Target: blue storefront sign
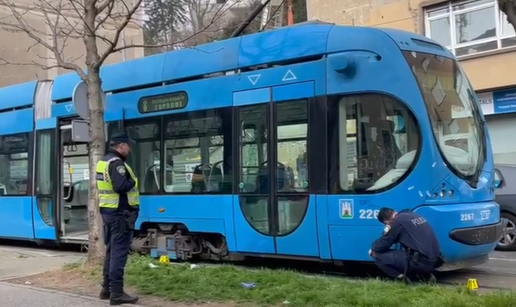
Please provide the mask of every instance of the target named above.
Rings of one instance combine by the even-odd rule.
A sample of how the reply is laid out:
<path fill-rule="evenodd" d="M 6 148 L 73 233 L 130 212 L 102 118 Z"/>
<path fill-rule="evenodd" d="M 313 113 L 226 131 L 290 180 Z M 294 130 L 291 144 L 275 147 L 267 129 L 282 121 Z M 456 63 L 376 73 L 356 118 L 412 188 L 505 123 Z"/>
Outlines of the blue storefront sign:
<path fill-rule="evenodd" d="M 493 92 L 494 114 L 509 113 L 516 112 L 516 89 L 511 89 L 509 90 L 497 91 Z"/>
<path fill-rule="evenodd" d="M 516 89 L 510 89 L 508 90 L 504 90 L 492 92 L 476 93 L 481 106 L 482 111 L 484 115 L 488 115 L 510 113 L 516 113 Z"/>

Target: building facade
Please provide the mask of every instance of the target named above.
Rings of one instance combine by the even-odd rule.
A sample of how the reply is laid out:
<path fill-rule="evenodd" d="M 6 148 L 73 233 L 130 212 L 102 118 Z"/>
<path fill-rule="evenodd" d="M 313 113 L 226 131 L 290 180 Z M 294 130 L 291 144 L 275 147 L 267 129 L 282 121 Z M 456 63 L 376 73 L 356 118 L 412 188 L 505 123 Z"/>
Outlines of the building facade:
<path fill-rule="evenodd" d="M 307 0 L 307 11 L 309 20 L 317 19 L 323 21 L 347 25 L 394 28 L 414 32 L 431 38 L 450 49 L 460 61 L 478 94 L 487 123 L 491 138 L 496 163 L 505 163 L 516 164 L 516 142 L 509 140 L 510 136 L 516 135 L 516 74 L 512 73 L 516 70 L 516 33 L 513 27 L 507 22 L 504 14 L 499 11 L 497 0 L 443 1 L 400 0 Z"/>
<path fill-rule="evenodd" d="M 36 44 L 34 39 L 22 32 L 12 30 L 19 24 L 9 8 L 0 4 L 0 39 L 2 43 L 0 47 L 0 87 L 36 80 L 54 79 L 58 74 L 68 73 L 69 71 L 56 67 L 55 55 L 48 49 L 40 44 Z M 45 16 L 39 7 L 33 6 L 39 1 L 25 0 L 19 0 L 15 3 L 23 13 L 23 19 L 30 32 L 48 43 L 52 43 L 53 31 L 46 23 Z M 85 63 L 85 46 L 81 36 L 76 34 L 67 37 L 63 35 L 58 38 L 58 47 L 60 55 L 65 61 L 75 63 L 84 69 Z M 119 44 L 143 44 L 143 34 L 141 26 L 135 22 L 129 24 L 125 29 Z M 128 49 L 123 52 L 113 53 L 106 59 L 106 64 L 115 63 L 136 58 L 143 56 L 143 49 Z M 59 25 L 71 24 L 76 25 L 81 23 L 71 10 L 64 9 L 60 11 Z M 107 24 L 102 31 L 104 37 L 110 39 L 115 34 Z M 106 49 L 107 45 L 99 38 L 98 47 L 100 52 Z M 53 14 L 50 9 L 49 18 L 56 20 L 58 14 Z M 11 24 L 15 27 L 6 27 L 5 24 Z M 124 0 L 129 2 L 133 0 Z"/>

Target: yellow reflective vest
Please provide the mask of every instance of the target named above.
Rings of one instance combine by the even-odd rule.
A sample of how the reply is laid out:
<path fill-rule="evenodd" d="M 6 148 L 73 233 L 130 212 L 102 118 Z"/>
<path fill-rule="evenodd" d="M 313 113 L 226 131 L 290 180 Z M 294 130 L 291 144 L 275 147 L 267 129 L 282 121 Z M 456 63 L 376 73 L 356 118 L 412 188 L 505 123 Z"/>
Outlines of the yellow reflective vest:
<path fill-rule="evenodd" d="M 96 168 L 96 173 L 100 175 L 100 174 L 104 175 L 100 179 L 97 175 L 97 186 L 99 197 L 99 208 L 110 208 L 114 209 L 118 208 L 120 196 L 113 189 L 113 185 L 109 173 L 109 167 L 110 163 L 118 160 L 122 160 L 118 157 L 114 157 L 106 161 L 99 161 Z M 135 182 L 135 186 L 127 193 L 128 201 L 130 206 L 138 206 L 140 202 L 139 199 L 139 189 L 138 180 L 133 171 L 128 164 L 124 163 L 125 166 L 129 173 L 131 177 Z"/>

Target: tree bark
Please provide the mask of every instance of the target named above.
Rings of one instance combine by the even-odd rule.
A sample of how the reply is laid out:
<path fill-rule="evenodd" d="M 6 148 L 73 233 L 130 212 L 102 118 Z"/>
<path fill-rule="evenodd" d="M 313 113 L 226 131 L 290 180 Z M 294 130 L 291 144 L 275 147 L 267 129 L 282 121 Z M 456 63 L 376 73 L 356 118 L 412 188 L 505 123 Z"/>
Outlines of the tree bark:
<path fill-rule="evenodd" d="M 85 44 L 87 73 L 88 100 L 90 119 L 90 123 L 89 130 L 90 134 L 89 155 L 90 183 L 90 189 L 88 207 L 89 239 L 87 264 L 92 265 L 96 265 L 101 263 L 105 254 L 105 246 L 103 238 L 103 230 L 101 217 L 99 207 L 99 201 L 96 180 L 96 165 L 105 153 L 104 103 L 103 102 L 104 96 L 101 85 L 100 68 L 95 66 L 100 59 L 97 46 L 96 35 L 92 29 L 95 29 L 95 19 L 97 15 L 97 9 L 94 0 L 84 0 L 84 8 L 85 36 L 83 39 Z"/>
<path fill-rule="evenodd" d="M 90 189 L 88 207 L 89 237 L 88 264 L 92 265 L 101 264 L 105 253 L 105 246 L 103 238 L 103 223 L 100 215 L 98 194 L 96 182 L 96 166 L 98 162 L 105 154 L 105 143 L 103 94 L 101 88 L 101 81 L 98 70 L 96 71 L 88 71 L 88 76 L 89 82 L 88 86 L 90 114 L 90 136 L 91 140 L 89 146 L 89 161 L 90 177 Z"/>

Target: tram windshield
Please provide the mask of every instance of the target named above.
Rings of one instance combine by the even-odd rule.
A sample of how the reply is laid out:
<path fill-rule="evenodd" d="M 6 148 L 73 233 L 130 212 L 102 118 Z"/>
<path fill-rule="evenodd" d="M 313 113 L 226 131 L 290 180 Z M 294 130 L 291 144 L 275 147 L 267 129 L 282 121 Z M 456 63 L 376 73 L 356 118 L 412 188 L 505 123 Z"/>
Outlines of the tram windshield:
<path fill-rule="evenodd" d="M 475 93 L 466 75 L 458 63 L 451 59 L 424 53 L 406 52 L 405 56 L 420 86 L 429 115 L 436 140 L 447 164 L 457 175 L 465 179 L 470 180 L 475 184 L 483 167 L 486 156 L 486 145 L 483 122 L 480 115 L 479 107 L 475 100 Z"/>

